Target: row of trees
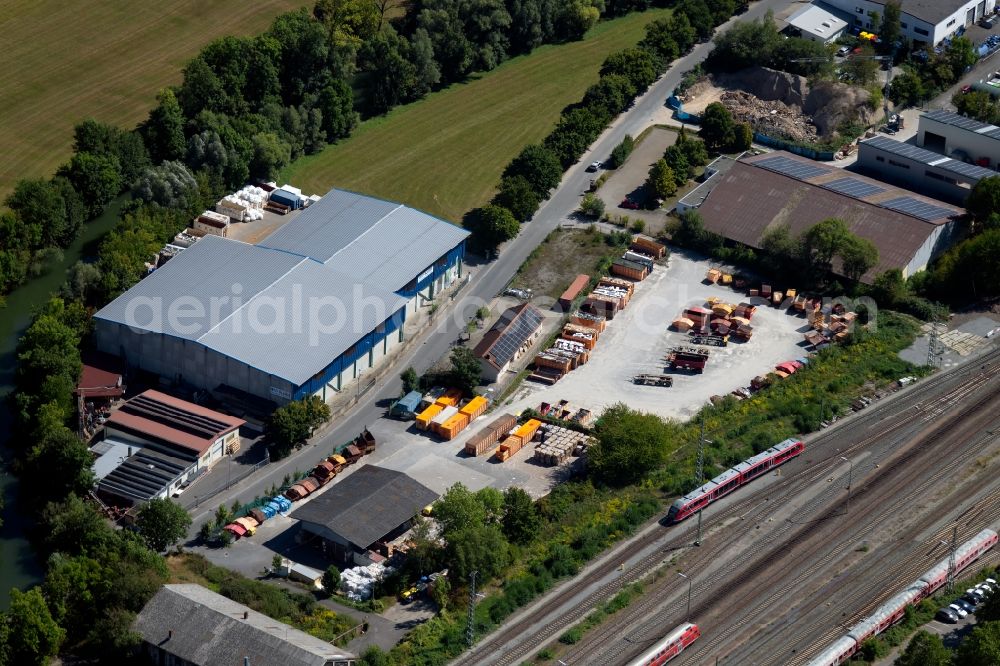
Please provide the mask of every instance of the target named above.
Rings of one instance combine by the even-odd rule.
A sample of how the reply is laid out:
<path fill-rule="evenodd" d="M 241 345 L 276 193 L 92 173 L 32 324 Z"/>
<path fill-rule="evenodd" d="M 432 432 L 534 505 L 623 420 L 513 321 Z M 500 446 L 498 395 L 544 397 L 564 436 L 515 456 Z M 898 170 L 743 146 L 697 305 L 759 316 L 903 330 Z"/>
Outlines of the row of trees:
<path fill-rule="evenodd" d="M 712 0 L 706 3 L 685 0 L 678 3 L 670 17 L 653 21 L 647 26 L 644 38 L 637 46 L 611 54 L 602 64 L 599 81 L 588 89 L 580 102 L 564 110 L 556 126 L 542 143 L 527 146 L 504 170 L 497 194 L 489 205 L 469 212 L 464 225 L 473 232 L 473 244 L 481 251 L 492 254 L 499 244 L 516 236 L 520 225 L 532 217 L 542 202 L 559 183 L 564 170 L 574 164 L 613 119 L 631 105 L 636 96 L 642 94 L 674 59 L 689 51 L 698 40 L 707 38 L 715 27 L 745 5 L 731 0 Z M 615 152 L 612 160 L 616 165 L 627 157 L 635 142 L 629 137 Z"/>
<path fill-rule="evenodd" d="M 924 51 L 918 58 L 912 58 L 905 64 L 903 73 L 893 78 L 890 88 L 889 98 L 897 105 L 914 106 L 934 97 L 956 83 L 961 77 L 978 59 L 974 44 L 967 37 L 954 37 L 940 54 L 930 51 Z"/>

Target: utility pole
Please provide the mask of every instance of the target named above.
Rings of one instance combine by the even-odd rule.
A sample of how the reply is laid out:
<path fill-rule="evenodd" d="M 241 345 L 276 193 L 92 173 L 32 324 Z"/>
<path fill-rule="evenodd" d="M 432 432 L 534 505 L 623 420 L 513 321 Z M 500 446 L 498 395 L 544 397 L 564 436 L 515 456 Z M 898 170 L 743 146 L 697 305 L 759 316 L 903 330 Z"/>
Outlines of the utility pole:
<path fill-rule="evenodd" d="M 474 613 L 476 601 L 476 577 L 479 571 L 473 570 L 470 574 L 470 585 L 468 611 L 468 615 L 466 633 L 467 647 L 472 648 L 474 641 Z"/>
<path fill-rule="evenodd" d="M 846 509 L 845 514 L 849 514 L 853 475 L 853 461 L 841 455 L 840 459 L 848 462 L 850 466 L 849 471 L 849 476 L 847 488 L 847 494 Z"/>
<path fill-rule="evenodd" d="M 928 357 L 927 364 L 930 368 L 940 368 L 944 353 L 944 349 L 939 337 L 940 333 L 938 321 L 934 321 L 930 325 L 928 349 Z"/>
<path fill-rule="evenodd" d="M 693 580 L 687 575 L 677 571 L 677 575 L 685 579 L 688 583 L 687 606 L 685 621 L 690 623 L 690 618 L 692 591 L 692 586 Z"/>
<path fill-rule="evenodd" d="M 704 468 L 704 450 L 706 442 L 705 435 L 705 427 L 704 414 L 702 414 L 700 428 L 699 447 L 696 470 L 696 478 L 697 488 L 703 484 Z M 697 546 L 701 546 L 702 528 L 702 509 L 699 509 L 697 515 L 697 535 L 693 545 Z"/>
<path fill-rule="evenodd" d="M 956 556 L 958 533 L 958 524 L 956 523 L 953 528 L 952 537 L 950 545 L 950 554 L 949 558 L 947 580 L 948 592 L 951 593 L 954 591 L 955 578 L 956 574 Z"/>
<path fill-rule="evenodd" d="M 821 405 L 819 421 L 818 429 L 822 429 L 822 425 L 824 420 L 825 412 L 825 393 L 821 399 Z"/>

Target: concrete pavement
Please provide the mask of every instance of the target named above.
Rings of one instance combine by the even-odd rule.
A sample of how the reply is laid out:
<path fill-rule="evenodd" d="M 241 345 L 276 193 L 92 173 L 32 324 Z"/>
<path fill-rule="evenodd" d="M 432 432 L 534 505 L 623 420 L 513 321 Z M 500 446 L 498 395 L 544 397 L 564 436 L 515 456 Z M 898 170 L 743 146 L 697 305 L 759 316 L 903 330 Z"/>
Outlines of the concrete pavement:
<path fill-rule="evenodd" d="M 386 373 L 353 410 L 342 416 L 322 435 L 288 458 L 271 464 L 225 491 L 210 498 L 200 497 L 200 505 L 193 513 L 192 537 L 202 523 L 210 517 L 214 506 L 251 499 L 296 470 L 308 470 L 328 455 L 331 448 L 352 438 L 367 425 L 384 416 L 387 402 L 399 395 L 402 386 L 397 374 L 405 367 L 412 366 L 419 372 L 424 371 L 447 352 L 460 332 L 462 324 L 473 316 L 477 308 L 502 290 L 533 249 L 539 245 L 550 232 L 569 217 L 577 207 L 582 194 L 589 186 L 590 176 L 584 169 L 591 161 L 607 159 L 613 149 L 627 133 L 635 136 L 661 116 L 667 96 L 680 82 L 683 74 L 705 60 L 712 48 L 711 41 L 697 45 L 690 53 L 675 61 L 668 71 L 600 136 L 578 163 L 567 170 L 559 186 L 515 239 L 509 242 L 494 262 L 473 269 L 472 281 L 455 301 L 453 315 L 440 318 L 438 324 L 424 333 L 422 342 L 397 358 L 394 369 Z M 764 16 L 767 11 L 779 10 L 793 3 L 788 0 L 760 0 L 738 19 L 745 21 Z M 734 22 L 735 18 L 723 25 L 722 30 Z M 193 504 L 194 498 L 182 498 Z"/>

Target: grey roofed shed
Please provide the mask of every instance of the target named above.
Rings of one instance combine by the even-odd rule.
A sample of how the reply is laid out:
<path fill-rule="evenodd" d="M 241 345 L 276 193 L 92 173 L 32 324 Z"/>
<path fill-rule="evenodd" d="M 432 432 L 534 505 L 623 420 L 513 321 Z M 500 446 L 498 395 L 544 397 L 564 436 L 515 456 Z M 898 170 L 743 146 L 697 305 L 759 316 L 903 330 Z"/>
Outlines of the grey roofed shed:
<path fill-rule="evenodd" d="M 138 614 L 133 627 L 153 649 L 159 649 L 191 664 L 210 666 L 243 664 L 246 657 L 251 665 L 302 666 L 346 666 L 355 662 L 355 655 L 195 584 L 169 584 L 163 586 Z"/>
<path fill-rule="evenodd" d="M 259 243 L 260 247 L 271 248 L 310 258 L 328 265 L 358 282 L 376 280 L 391 291 L 401 289 L 422 271 L 465 239 L 470 233 L 459 227 L 412 208 L 343 190 L 333 189 L 304 211 L 292 222 L 280 228 Z"/>
<path fill-rule="evenodd" d="M 364 465 L 291 513 L 290 518 L 322 526 L 360 548 L 366 548 L 414 517 L 426 506 L 438 499 L 438 494 L 402 472 L 371 465 Z"/>

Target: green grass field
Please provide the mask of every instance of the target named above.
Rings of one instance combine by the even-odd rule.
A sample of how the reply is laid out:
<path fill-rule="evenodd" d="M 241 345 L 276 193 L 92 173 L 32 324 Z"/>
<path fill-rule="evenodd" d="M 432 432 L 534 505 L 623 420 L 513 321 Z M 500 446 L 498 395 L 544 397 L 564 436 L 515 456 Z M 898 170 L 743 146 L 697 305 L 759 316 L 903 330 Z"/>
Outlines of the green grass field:
<path fill-rule="evenodd" d="M 404 203 L 456 222 L 466 211 L 490 199 L 504 167 L 525 145 L 541 140 L 555 124 L 563 107 L 579 100 L 587 88 L 597 81 L 600 65 L 610 52 L 634 45 L 643 37 L 645 24 L 665 15 L 666 10 L 652 10 L 597 25 L 581 42 L 544 46 L 529 54 L 514 59 L 468 83 L 458 84 L 362 124 L 349 139 L 288 166 L 280 179 L 311 193 L 323 193 L 335 186 Z"/>
<path fill-rule="evenodd" d="M 0 32 L 5 38 L 0 60 L 0 141 L 3 157 L 0 167 L 0 200 L 7 195 L 19 178 L 47 176 L 71 156 L 72 127 L 87 116 L 128 128 L 145 118 L 159 88 L 179 82 L 183 65 L 211 40 L 221 36 L 254 34 L 265 30 L 277 14 L 302 6 L 312 6 L 310 0 L 214 0 L 205 3 L 192 0 L 115 0 L 9 0 L 0 14 Z"/>

